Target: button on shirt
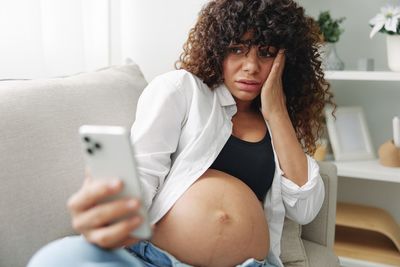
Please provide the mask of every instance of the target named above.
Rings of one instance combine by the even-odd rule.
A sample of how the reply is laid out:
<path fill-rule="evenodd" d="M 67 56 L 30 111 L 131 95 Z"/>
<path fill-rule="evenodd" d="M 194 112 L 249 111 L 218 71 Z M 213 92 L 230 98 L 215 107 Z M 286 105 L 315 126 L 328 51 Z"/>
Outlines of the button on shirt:
<path fill-rule="evenodd" d="M 175 70 L 157 77 L 146 87 L 139 99 L 136 112 L 136 118 L 131 131 L 131 138 L 143 191 L 143 204 L 148 210 L 150 223 L 154 224 L 162 218 L 186 190 L 209 168 L 217 157 L 232 133 L 232 117 L 237 111 L 235 100 L 224 84 L 212 90 L 196 76 L 184 70 Z M 324 187 L 317 162 L 307 155 L 308 169 L 308 182 L 301 187 L 285 177 L 280 167 L 278 158 L 273 148 L 276 166 L 272 185 L 263 203 L 265 215 L 269 225 L 270 239 L 270 248 L 268 260 L 275 265 L 283 266 L 279 258 L 280 252 L 280 243 L 285 215 L 289 218 L 301 224 L 306 224 L 312 221 L 318 213 L 322 205 L 324 197 Z M 266 121 L 272 139 L 273 133 Z"/>

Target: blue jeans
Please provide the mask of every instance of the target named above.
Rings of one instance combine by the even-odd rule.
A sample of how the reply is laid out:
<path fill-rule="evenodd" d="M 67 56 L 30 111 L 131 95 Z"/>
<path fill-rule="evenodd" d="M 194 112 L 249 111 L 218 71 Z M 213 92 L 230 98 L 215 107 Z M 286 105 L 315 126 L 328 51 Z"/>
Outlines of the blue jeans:
<path fill-rule="evenodd" d="M 173 256 L 167 252 L 157 247 L 151 243 L 147 241 L 142 241 L 127 249 L 138 259 L 141 260 L 145 267 L 192 267 L 190 265 L 183 263 L 178 260 Z M 261 261 L 251 258 L 241 264 L 236 267 L 273 267 L 275 266 L 270 264 L 265 260 Z"/>
<path fill-rule="evenodd" d="M 174 256 L 164 251 L 147 241 L 142 241 L 134 245 L 127 250 L 123 249 L 109 250 L 104 250 L 97 246 L 87 242 L 85 238 L 81 236 L 74 236 L 61 239 L 53 242 L 40 249 L 32 258 L 28 264 L 28 267 L 69 267 L 73 266 L 86 267 L 172 267 L 189 267 L 191 266 L 177 260 Z M 274 267 L 266 261 L 258 261 L 254 259 L 250 259 L 237 266 L 244 267 Z"/>

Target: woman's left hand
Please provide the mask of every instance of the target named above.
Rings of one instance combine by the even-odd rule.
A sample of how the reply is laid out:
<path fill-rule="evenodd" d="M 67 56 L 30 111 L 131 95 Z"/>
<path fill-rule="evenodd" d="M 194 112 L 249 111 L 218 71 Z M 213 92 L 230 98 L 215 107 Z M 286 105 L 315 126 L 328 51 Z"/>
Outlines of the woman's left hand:
<path fill-rule="evenodd" d="M 286 102 L 286 98 L 283 89 L 283 84 L 282 80 L 283 72 L 285 65 L 285 54 L 283 49 L 280 49 L 277 55 L 274 60 L 270 73 L 267 79 L 264 83 L 261 92 L 261 109 L 264 119 L 268 121 L 272 116 L 284 114 L 285 116 L 287 113 Z"/>

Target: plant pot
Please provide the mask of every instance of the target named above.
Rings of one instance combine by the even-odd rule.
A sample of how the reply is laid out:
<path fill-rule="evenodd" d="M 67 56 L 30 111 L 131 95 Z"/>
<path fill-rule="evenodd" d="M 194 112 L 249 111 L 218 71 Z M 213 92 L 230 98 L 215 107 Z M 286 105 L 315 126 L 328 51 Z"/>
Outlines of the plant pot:
<path fill-rule="evenodd" d="M 393 71 L 399 71 L 400 73 L 400 35 L 387 35 L 387 50 L 388 64 L 389 68 Z"/>
<path fill-rule="evenodd" d="M 337 44 L 333 43 L 326 42 L 321 49 L 322 62 L 322 66 L 324 70 L 343 70 L 344 68 L 344 64 L 342 60 L 339 57 L 336 50 L 336 45 Z"/>

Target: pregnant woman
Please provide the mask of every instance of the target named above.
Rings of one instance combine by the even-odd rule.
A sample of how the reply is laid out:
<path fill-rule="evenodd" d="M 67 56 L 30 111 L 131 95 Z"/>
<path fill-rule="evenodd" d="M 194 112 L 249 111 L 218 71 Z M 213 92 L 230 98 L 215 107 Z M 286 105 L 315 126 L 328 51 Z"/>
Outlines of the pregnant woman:
<path fill-rule="evenodd" d="M 321 115 L 324 105 L 332 102 L 332 95 L 324 78 L 317 50 L 318 32 L 312 19 L 305 16 L 304 10 L 291 0 L 212 0 L 201 10 L 197 23 L 190 32 L 176 70 L 155 78 L 142 93 L 137 108 L 136 118 L 132 128 L 132 141 L 145 196 L 141 203 L 134 199 L 120 200 L 105 204 L 98 204 L 106 197 L 119 192 L 123 185 L 117 180 L 110 182 L 92 180 L 89 176 L 80 190 L 70 198 L 68 205 L 71 212 L 74 227 L 84 237 L 67 238 L 49 245 L 34 257 L 30 266 L 87 266 L 98 263 L 102 266 L 194 266 L 220 267 L 243 266 L 283 266 L 280 257 L 280 243 L 285 216 L 301 224 L 309 223 L 318 213 L 324 198 L 324 188 L 317 163 L 308 155 L 315 150 L 315 142 L 321 129 Z M 138 240 L 128 234 L 141 224 L 141 218 L 135 214 L 140 204 L 147 208 L 153 228 L 151 240 Z M 130 218 L 114 223 L 118 218 L 131 214 Z"/>

